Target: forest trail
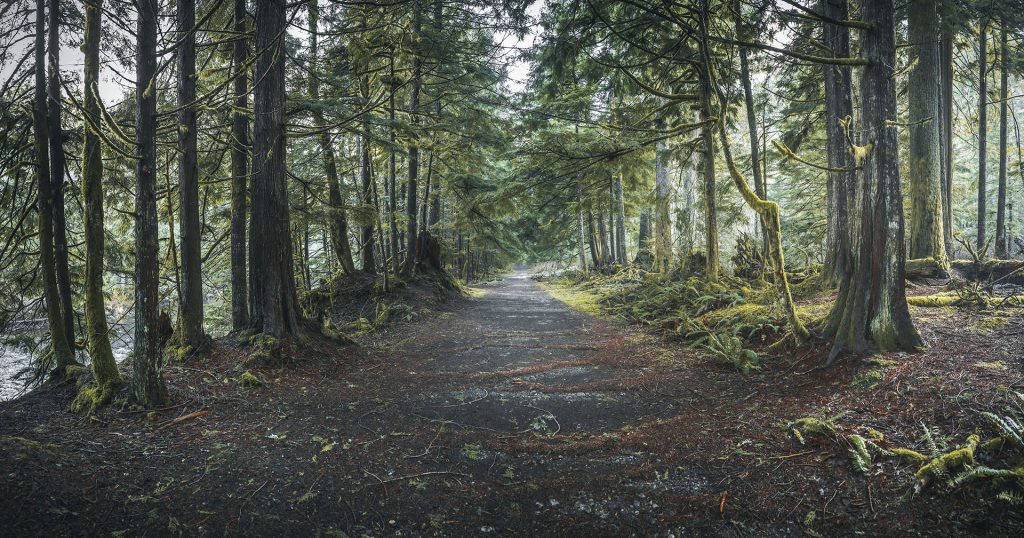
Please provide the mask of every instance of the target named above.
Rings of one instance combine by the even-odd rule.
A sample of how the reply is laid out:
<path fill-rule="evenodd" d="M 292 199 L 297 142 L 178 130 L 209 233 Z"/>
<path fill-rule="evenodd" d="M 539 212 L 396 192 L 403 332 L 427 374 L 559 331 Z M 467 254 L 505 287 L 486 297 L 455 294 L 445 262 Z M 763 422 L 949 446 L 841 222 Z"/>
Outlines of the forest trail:
<path fill-rule="evenodd" d="M 226 337 L 207 355 L 166 369 L 173 406 L 153 415 L 110 407 L 93 419 L 65 411 L 73 394 L 42 390 L 0 405 L 0 476 L 0 527 L 15 535 L 73 534 L 303 536 L 519 535 L 524 536 L 796 536 L 809 529 L 820 535 L 845 535 L 854 530 L 870 535 L 925 534 L 937 528 L 972 534 L 978 521 L 992 521 L 988 530 L 1013 535 L 1022 523 L 1014 517 L 996 517 L 977 501 L 985 490 L 965 490 L 936 504 L 929 495 L 906 498 L 916 467 L 884 460 L 885 472 L 868 478 L 852 469 L 844 444 L 826 435 L 798 443 L 783 424 L 804 416 L 841 416 L 843 432 L 876 428 L 901 445 L 913 445 L 922 421 L 954 432 L 963 415 L 989 398 L 1006 376 L 985 364 L 942 378 L 930 374 L 974 363 L 980 355 L 1012 365 L 1019 361 L 1012 323 L 979 340 L 974 313 L 944 310 L 920 321 L 934 347 L 922 355 L 887 354 L 874 384 L 863 384 L 864 362 L 849 360 L 830 370 L 811 369 L 821 358 L 813 349 L 775 360 L 764 370 L 741 376 L 729 365 L 634 326 L 573 311 L 521 271 L 475 289 L 472 298 L 456 298 L 413 323 L 395 323 L 363 337 L 358 347 L 311 339 L 287 365 L 253 369 L 263 385 L 245 388 L 237 382 L 247 350 Z"/>

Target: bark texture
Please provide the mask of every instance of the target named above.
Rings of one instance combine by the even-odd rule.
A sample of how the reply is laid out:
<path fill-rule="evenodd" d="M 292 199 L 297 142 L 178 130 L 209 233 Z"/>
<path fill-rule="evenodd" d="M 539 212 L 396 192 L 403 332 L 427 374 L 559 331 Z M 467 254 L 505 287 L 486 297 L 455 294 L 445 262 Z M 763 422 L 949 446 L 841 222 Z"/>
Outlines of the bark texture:
<path fill-rule="evenodd" d="M 868 144 L 857 152 L 864 155 L 860 172 L 862 210 L 859 253 L 852 274 L 841 281 L 839 292 L 828 322 L 827 332 L 835 336 L 828 362 L 845 352 L 861 352 L 873 347 L 880 350 L 913 350 L 923 346 L 923 342 L 912 322 L 905 296 L 905 259 L 903 207 L 900 181 L 896 127 L 887 124 L 896 119 L 896 87 L 893 69 L 895 63 L 894 0 L 863 0 L 862 13 L 870 28 L 862 31 L 863 51 L 870 64 L 863 68 L 860 86 L 862 94 L 863 127 Z"/>
<path fill-rule="evenodd" d="M 88 119 L 83 126 L 82 189 L 85 208 L 84 214 L 85 244 L 85 317 L 87 346 L 96 383 L 104 394 L 109 394 L 111 388 L 122 384 L 110 343 L 103 286 L 105 240 L 104 235 L 104 216 L 102 146 L 99 135 L 96 130 L 101 123 L 98 91 L 99 53 L 101 34 L 102 0 L 92 0 L 85 4 L 84 67 L 84 113 Z"/>
<path fill-rule="evenodd" d="M 136 403 L 146 407 L 157 407 L 167 402 L 167 393 L 162 376 L 163 362 L 160 328 L 159 285 L 159 236 L 156 191 L 156 143 L 157 63 L 156 50 L 158 5 L 157 0 L 138 0 L 136 75 L 136 140 L 138 156 L 136 163 L 135 221 L 135 336 L 132 360 L 133 364 L 132 393 Z"/>
<path fill-rule="evenodd" d="M 195 105 L 197 95 L 196 84 L 195 0 L 177 0 L 177 37 L 180 42 L 178 53 L 178 174 L 179 186 L 179 219 L 181 248 L 182 298 L 180 322 L 181 345 L 198 349 L 204 342 L 203 320 L 204 316 L 201 264 L 201 234 L 199 210 L 199 194 L 197 148 L 197 116 Z"/>
<path fill-rule="evenodd" d="M 933 258 L 944 264 L 946 260 L 942 213 L 941 159 L 939 129 L 939 91 L 940 87 L 938 46 L 939 24 L 935 0 L 912 0 L 908 6 L 908 37 L 912 68 L 908 77 L 909 123 L 909 153 L 908 164 L 911 210 L 909 258 Z"/>
<path fill-rule="evenodd" d="M 60 302 L 60 311 L 66 337 L 71 347 L 75 348 L 75 335 L 73 301 L 70 278 L 68 246 L 64 196 L 66 161 L 64 151 L 64 137 L 62 125 L 62 110 L 60 70 L 60 0 L 49 0 L 48 51 L 48 78 L 47 93 L 49 140 L 49 166 L 52 200 L 54 258 L 56 278 Z"/>
<path fill-rule="evenodd" d="M 248 195 L 247 188 L 249 172 L 248 167 L 249 135 L 247 63 L 248 53 L 247 40 L 237 39 L 233 42 L 232 65 L 234 105 L 231 115 L 232 120 L 231 161 L 232 178 L 231 187 L 231 210 L 230 233 L 232 324 L 233 330 L 241 330 L 249 325 L 248 285 L 246 259 Z M 233 30 L 240 35 L 247 32 L 245 0 L 234 0 Z"/>

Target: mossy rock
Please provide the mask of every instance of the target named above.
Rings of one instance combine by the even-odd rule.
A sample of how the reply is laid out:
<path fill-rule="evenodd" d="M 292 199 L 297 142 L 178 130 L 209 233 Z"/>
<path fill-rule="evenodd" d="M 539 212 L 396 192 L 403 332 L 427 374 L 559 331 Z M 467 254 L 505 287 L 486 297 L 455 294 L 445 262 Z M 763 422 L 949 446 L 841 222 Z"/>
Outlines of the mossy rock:
<path fill-rule="evenodd" d="M 243 371 L 237 379 L 237 383 L 240 387 L 247 388 L 254 388 L 263 386 L 266 384 L 266 380 L 248 370 Z"/>

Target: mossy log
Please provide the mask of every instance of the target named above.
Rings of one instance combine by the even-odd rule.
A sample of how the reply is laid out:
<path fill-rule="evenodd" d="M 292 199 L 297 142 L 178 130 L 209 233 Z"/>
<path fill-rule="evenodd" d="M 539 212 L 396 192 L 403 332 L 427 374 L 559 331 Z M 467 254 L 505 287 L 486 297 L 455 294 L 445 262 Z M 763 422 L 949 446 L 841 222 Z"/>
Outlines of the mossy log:
<path fill-rule="evenodd" d="M 968 280 L 995 280 L 1004 279 L 1001 283 L 1009 284 L 1024 285 L 1024 261 L 1008 259 L 991 259 L 979 262 L 968 260 L 955 260 L 950 263 L 954 273 Z"/>
<path fill-rule="evenodd" d="M 918 259 L 908 259 L 905 266 L 906 278 L 911 280 L 925 278 L 947 278 L 949 274 L 948 266 L 933 258 L 922 258 Z"/>

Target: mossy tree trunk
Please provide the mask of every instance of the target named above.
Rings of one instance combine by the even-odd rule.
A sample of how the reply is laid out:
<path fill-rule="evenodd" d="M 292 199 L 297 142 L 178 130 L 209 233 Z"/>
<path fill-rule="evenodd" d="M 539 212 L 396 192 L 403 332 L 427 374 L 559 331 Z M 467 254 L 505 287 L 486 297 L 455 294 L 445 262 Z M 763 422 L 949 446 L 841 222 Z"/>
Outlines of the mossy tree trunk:
<path fill-rule="evenodd" d="M 831 312 L 826 330 L 834 339 L 828 362 L 845 352 L 862 352 L 873 346 L 880 350 L 913 350 L 923 346 L 923 342 L 912 322 L 905 294 L 905 258 L 903 204 L 900 183 L 897 132 L 889 123 L 895 121 L 896 113 L 894 0 L 864 0 L 861 6 L 864 19 L 871 27 L 862 31 L 863 51 L 870 64 L 863 68 L 860 86 L 862 94 L 863 129 L 867 137 L 866 155 L 860 173 L 862 203 L 859 254 L 852 273 L 840 282 L 839 294 Z"/>
<path fill-rule="evenodd" d="M 156 407 L 167 402 L 167 392 L 162 377 L 163 364 L 159 323 L 159 236 L 156 193 L 157 69 L 157 57 L 156 53 L 158 6 L 157 0 L 138 0 L 136 76 L 136 149 L 138 156 L 136 163 L 135 222 L 135 335 L 133 355 L 132 393 L 136 402 L 146 407 Z"/>
<path fill-rule="evenodd" d="M 911 69 L 908 79 L 909 121 L 909 148 L 908 169 L 910 188 L 910 220 L 909 257 L 913 259 L 932 258 L 945 266 L 946 258 L 942 211 L 942 196 L 939 125 L 939 91 L 940 87 L 938 46 L 939 24 L 935 0 L 912 0 L 908 6 L 908 34 Z"/>
<path fill-rule="evenodd" d="M 261 248 L 250 248 L 250 258 L 252 297 L 252 326 L 261 332 L 279 338 L 296 334 L 299 329 L 299 315 L 296 295 L 290 222 L 285 173 L 286 151 L 285 129 L 285 70 L 284 33 L 286 26 L 286 2 L 282 0 L 265 0 L 257 3 L 255 37 L 255 48 L 259 53 L 255 67 L 255 79 L 252 203 L 252 241 Z"/>
<path fill-rule="evenodd" d="M 230 212 L 230 233 L 232 323 L 233 330 L 241 330 L 249 325 L 249 308 L 247 292 L 246 244 L 247 216 L 248 153 L 249 149 L 248 92 L 247 70 L 248 49 L 246 39 L 236 39 L 233 43 L 232 66 L 234 105 L 232 112 L 231 168 L 232 172 Z M 239 35 L 243 35 L 247 32 L 246 15 L 246 0 L 234 0 L 233 29 Z"/>
<path fill-rule="evenodd" d="M 823 269 L 824 280 L 832 286 L 847 277 L 853 267 L 855 235 L 851 229 L 851 211 L 855 204 L 855 187 L 854 160 L 849 149 L 843 124 L 844 119 L 853 115 L 852 94 L 852 79 L 850 66 L 835 64 L 823 64 L 826 119 L 826 130 L 828 166 L 826 191 L 827 219 L 825 258 Z M 824 26 L 824 41 L 836 57 L 850 57 L 850 39 L 848 27 L 826 22 Z M 823 14 L 834 20 L 845 20 L 849 18 L 847 0 L 823 0 Z"/>
<path fill-rule="evenodd" d="M 767 200 L 765 178 L 761 166 L 760 149 L 756 115 L 748 63 L 748 50 L 744 47 L 738 47 L 740 71 L 740 80 L 743 90 L 750 149 L 751 171 L 753 177 L 755 194 L 763 200 Z M 741 2 L 736 2 L 733 13 L 737 37 L 742 40 L 748 40 L 742 21 L 742 6 Z M 767 224 L 758 216 L 758 229 L 763 240 L 763 246 L 765 253 L 769 247 L 770 249 Z"/>
<path fill-rule="evenodd" d="M 97 128 L 102 122 L 100 115 L 98 78 L 99 70 L 99 51 L 101 35 L 102 0 L 92 0 L 85 4 L 85 31 L 83 47 L 84 59 L 84 113 L 89 118 L 83 126 L 82 189 L 85 208 L 84 214 L 85 244 L 85 317 L 87 346 L 96 382 L 103 394 L 110 394 L 110 389 L 122 384 L 110 343 L 103 287 L 104 259 L 105 240 L 104 235 L 104 215 L 102 146 Z"/>
<path fill-rule="evenodd" d="M 204 313 L 202 281 L 201 227 L 200 229 L 197 129 L 196 96 L 195 0 L 177 0 L 177 33 L 176 38 L 179 42 L 178 54 L 178 168 L 179 190 L 179 218 L 181 249 L 182 297 L 180 322 L 182 346 L 197 348 L 204 344 L 205 336 L 203 328 Z"/>
<path fill-rule="evenodd" d="M 64 375 L 64 367 L 76 362 L 61 313 L 60 296 L 55 272 L 53 228 L 53 194 L 50 176 L 49 143 L 49 134 L 47 122 L 47 112 L 45 44 L 45 0 L 36 0 L 36 11 L 34 51 L 35 66 L 35 84 L 33 106 L 33 124 L 37 178 L 38 236 L 41 278 L 54 362 L 60 375 Z"/>
<path fill-rule="evenodd" d="M 780 212 L 778 203 L 764 200 L 758 196 L 738 169 L 732 156 L 725 114 L 728 104 L 725 96 L 714 78 L 714 72 L 711 62 L 706 31 L 707 26 L 702 26 L 701 48 L 704 64 L 703 69 L 708 75 L 709 88 L 716 94 L 720 106 L 719 113 L 715 118 L 723 155 L 729 172 L 734 184 L 744 201 L 761 219 L 767 225 L 768 231 L 770 264 L 774 271 L 775 280 L 779 287 L 793 334 L 797 342 L 803 342 L 809 338 L 809 334 L 797 314 L 790 290 L 786 273 L 782 242 Z"/>

